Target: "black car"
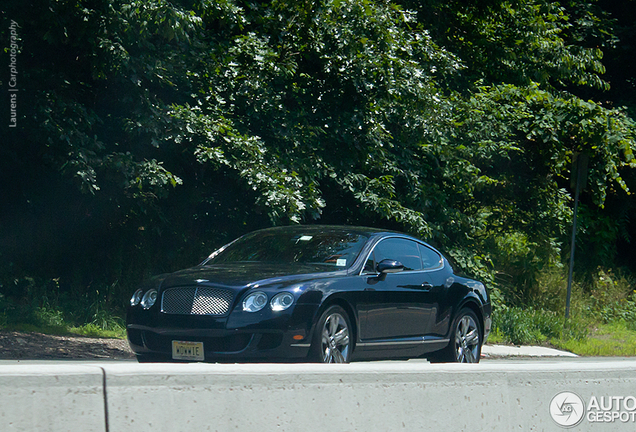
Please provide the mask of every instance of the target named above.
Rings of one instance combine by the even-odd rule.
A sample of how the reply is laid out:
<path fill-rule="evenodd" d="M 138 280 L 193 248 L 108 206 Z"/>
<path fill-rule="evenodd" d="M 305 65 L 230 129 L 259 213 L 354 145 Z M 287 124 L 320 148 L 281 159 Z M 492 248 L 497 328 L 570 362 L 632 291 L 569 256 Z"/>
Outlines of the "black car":
<path fill-rule="evenodd" d="M 127 316 L 128 340 L 139 361 L 277 361 L 349 362 L 353 360 L 426 357 L 434 362 L 479 362 L 482 346 L 491 328 L 491 303 L 483 283 L 457 275 L 447 260 L 436 250 L 420 240 L 401 233 L 369 228 L 336 226 L 291 226 L 266 229 L 247 234 L 217 250 L 198 266 L 153 278 L 133 294 Z"/>

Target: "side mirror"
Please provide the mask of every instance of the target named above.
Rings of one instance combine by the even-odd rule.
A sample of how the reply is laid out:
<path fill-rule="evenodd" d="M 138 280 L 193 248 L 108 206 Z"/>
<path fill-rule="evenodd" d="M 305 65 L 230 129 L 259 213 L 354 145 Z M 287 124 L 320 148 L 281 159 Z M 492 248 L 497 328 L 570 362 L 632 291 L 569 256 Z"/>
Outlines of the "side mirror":
<path fill-rule="evenodd" d="M 385 275 L 389 273 L 397 273 L 403 271 L 405 267 L 401 262 L 394 260 L 388 259 L 384 259 L 377 264 L 377 269 L 378 273 Z"/>

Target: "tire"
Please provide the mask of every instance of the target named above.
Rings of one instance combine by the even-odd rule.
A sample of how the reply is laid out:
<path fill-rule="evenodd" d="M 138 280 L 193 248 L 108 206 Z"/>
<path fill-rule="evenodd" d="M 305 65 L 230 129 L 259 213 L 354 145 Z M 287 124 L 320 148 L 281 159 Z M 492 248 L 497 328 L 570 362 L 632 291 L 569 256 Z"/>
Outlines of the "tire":
<path fill-rule="evenodd" d="M 351 339 L 351 325 L 347 312 L 339 306 L 335 305 L 326 309 L 319 318 L 315 327 L 309 355 L 309 360 L 313 362 L 324 363 L 349 363 L 353 346 Z"/>
<path fill-rule="evenodd" d="M 428 360 L 432 363 L 452 362 L 465 363 L 478 363 L 481 355 L 481 347 L 483 338 L 477 316 L 470 308 L 462 308 L 458 314 L 454 322 L 450 336 L 451 339 L 447 347 L 430 355 Z"/>

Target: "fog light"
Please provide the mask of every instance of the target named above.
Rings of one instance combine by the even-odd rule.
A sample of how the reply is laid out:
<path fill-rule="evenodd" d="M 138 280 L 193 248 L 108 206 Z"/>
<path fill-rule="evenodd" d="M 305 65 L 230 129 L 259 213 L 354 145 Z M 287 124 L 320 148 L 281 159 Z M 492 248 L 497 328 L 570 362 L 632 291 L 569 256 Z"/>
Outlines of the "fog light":
<path fill-rule="evenodd" d="M 157 299 L 158 294 L 156 289 L 151 289 L 145 293 L 141 301 L 141 305 L 144 309 L 148 309 L 154 305 Z"/>

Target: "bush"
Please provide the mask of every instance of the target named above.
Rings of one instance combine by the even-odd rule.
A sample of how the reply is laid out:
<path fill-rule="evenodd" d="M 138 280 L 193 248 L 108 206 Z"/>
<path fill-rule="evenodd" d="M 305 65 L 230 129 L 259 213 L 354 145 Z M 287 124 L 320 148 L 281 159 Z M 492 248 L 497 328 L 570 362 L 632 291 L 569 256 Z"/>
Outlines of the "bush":
<path fill-rule="evenodd" d="M 526 309 L 516 307 L 512 308 L 501 309 L 493 315 L 493 331 L 496 337 L 504 342 L 519 345 L 544 344 L 553 339 L 571 338 L 578 339 L 585 337 L 587 333 L 586 326 L 581 324 L 578 320 L 576 322 L 570 321 L 567 326 L 564 317 L 552 311 L 538 310 L 531 308 Z"/>
<path fill-rule="evenodd" d="M 587 304 L 586 313 L 597 321 L 605 324 L 615 322 L 624 322 L 627 329 L 636 330 L 636 294 L 635 283 L 632 278 L 626 277 L 622 275 L 617 275 L 608 271 L 601 271 L 596 281 L 595 286 L 591 292 Z"/>
<path fill-rule="evenodd" d="M 125 327 L 121 305 L 115 304 L 97 289 L 88 291 L 83 294 L 63 292 L 60 288 L 57 280 L 38 280 L 31 278 L 21 278 L 3 284 L 7 294 L 0 294 L 0 328 L 8 328 L 16 330 L 44 332 L 54 334 L 76 333 L 94 336 L 123 337 Z M 102 288 L 101 292 L 112 290 L 113 286 Z"/>
<path fill-rule="evenodd" d="M 544 344 L 549 343 L 563 347 L 582 346 L 583 341 L 590 333 L 593 338 L 599 327 L 605 325 L 605 329 L 618 327 L 636 331 L 636 292 L 634 282 L 631 278 L 605 270 L 598 270 L 591 288 L 585 291 L 579 283 L 573 283 L 572 291 L 569 323 L 564 317 L 567 281 L 565 268 L 552 268 L 538 274 L 533 289 L 533 295 L 528 297 L 526 306 L 509 307 L 504 304 L 496 308 L 493 314 L 493 340 L 519 345 L 524 344 Z"/>

